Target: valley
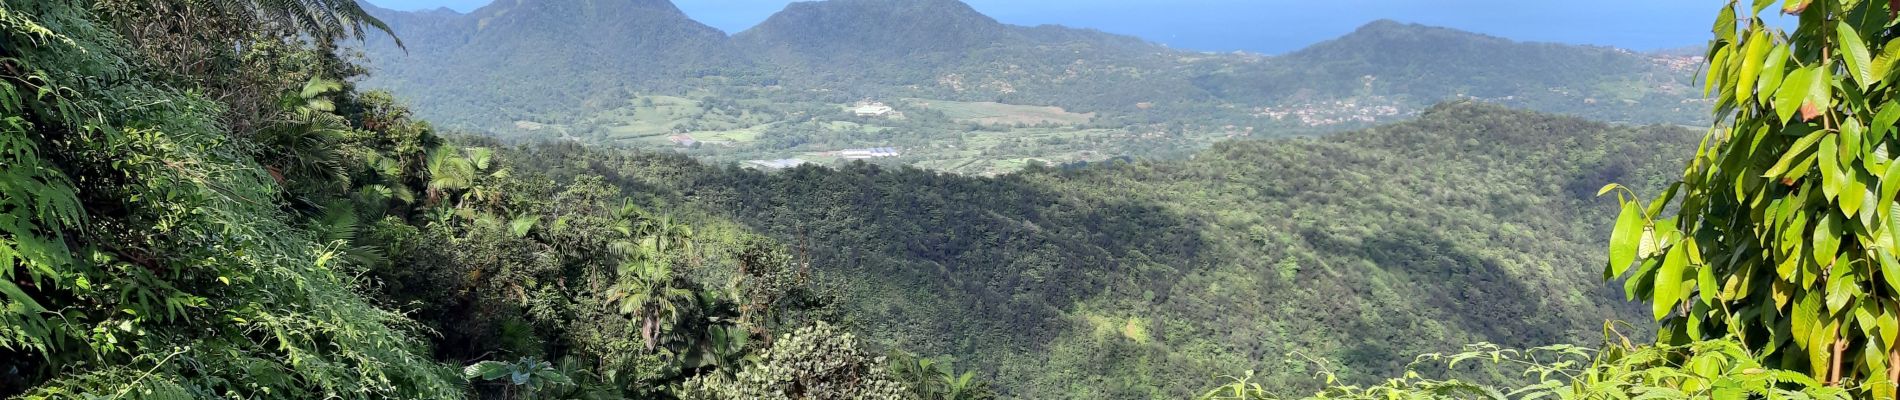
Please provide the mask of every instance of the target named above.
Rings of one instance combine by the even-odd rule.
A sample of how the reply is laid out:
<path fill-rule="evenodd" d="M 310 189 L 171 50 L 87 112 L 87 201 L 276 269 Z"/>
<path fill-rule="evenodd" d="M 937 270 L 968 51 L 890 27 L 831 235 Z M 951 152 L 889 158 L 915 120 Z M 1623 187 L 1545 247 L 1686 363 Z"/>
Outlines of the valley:
<path fill-rule="evenodd" d="M 1614 219 L 1614 208 L 1595 200 L 1596 181 L 1615 181 L 1660 188 L 1669 166 L 1680 165 L 1675 149 L 1693 144 L 1697 132 L 1669 127 L 1621 127 L 1470 102 L 1429 108 L 1415 121 L 1309 139 L 1231 141 L 1177 161 L 1114 161 L 1066 168 L 1038 167 L 995 178 L 967 177 L 909 168 L 851 164 L 835 170 L 807 165 L 771 173 L 717 167 L 659 154 L 608 157 L 587 173 L 625 177 L 676 204 L 693 204 L 789 242 L 807 242 L 818 272 L 843 284 L 843 303 L 873 342 L 949 357 L 995 376 L 999 392 L 1019 398 L 1187 398 L 1238 366 L 1271 376 L 1270 385 L 1293 391 L 1318 388 L 1291 351 L 1337 362 L 1347 379 L 1393 375 L 1414 355 L 1481 341 L 1515 346 L 1599 341 L 1604 320 L 1633 321 L 1629 334 L 1643 336 L 1641 310 L 1619 300 L 1614 285 L 1598 281 L 1603 226 L 1577 222 Z M 538 152 L 528 157 L 555 165 L 572 163 Z"/>

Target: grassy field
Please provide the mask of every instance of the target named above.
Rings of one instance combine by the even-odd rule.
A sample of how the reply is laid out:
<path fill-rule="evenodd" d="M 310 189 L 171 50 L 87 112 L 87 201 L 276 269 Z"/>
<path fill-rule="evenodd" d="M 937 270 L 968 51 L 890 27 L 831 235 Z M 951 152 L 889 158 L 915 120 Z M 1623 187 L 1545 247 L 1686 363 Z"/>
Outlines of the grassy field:
<path fill-rule="evenodd" d="M 629 99 L 626 104 L 597 114 L 589 123 L 596 127 L 593 134 L 622 144 L 659 149 L 673 149 L 724 162 L 798 157 L 819 164 L 849 163 L 834 152 L 850 148 L 896 147 L 903 155 L 871 162 L 898 163 L 929 169 L 969 175 L 994 175 L 1016 171 L 1036 161 L 1053 165 L 1084 160 L 1099 160 L 1113 155 L 1098 150 L 1103 144 L 1129 140 L 1131 134 L 1121 129 L 1084 129 L 1078 126 L 1094 119 L 1092 114 L 1073 113 L 1054 107 L 915 99 L 899 100 L 898 108 L 941 112 L 954 123 L 921 125 L 849 118 L 842 110 L 836 119 L 819 117 L 804 121 L 789 120 L 795 116 L 774 112 L 776 104 L 747 104 L 758 99 L 731 101 L 699 100 L 705 97 L 691 94 L 676 96 L 645 95 Z M 792 133 L 818 138 L 792 148 L 779 148 L 787 141 L 765 135 L 769 132 L 811 132 L 815 127 L 816 133 Z M 706 145 L 691 149 L 681 149 L 670 140 L 673 135 L 686 135 Z M 969 129 L 969 123 L 991 125 L 1001 129 Z"/>
<path fill-rule="evenodd" d="M 774 122 L 770 116 L 755 114 L 744 110 L 712 109 L 693 99 L 673 96 L 643 96 L 630 100 L 628 106 L 604 113 L 596 118 L 605 121 L 609 140 L 665 142 L 666 137 L 674 134 L 685 133 L 699 140 L 728 141 L 738 143 L 755 141 L 764 130 Z"/>
<path fill-rule="evenodd" d="M 689 133 L 690 136 L 697 140 L 704 141 L 727 141 L 737 143 L 747 143 L 755 141 L 762 135 L 764 131 L 773 124 L 768 123 L 738 129 L 707 131 L 698 131 Z"/>
<path fill-rule="evenodd" d="M 940 111 L 950 118 L 963 122 L 972 122 L 987 125 L 1014 125 L 1019 123 L 1032 125 L 1046 123 L 1065 125 L 1074 125 L 1088 122 L 1094 118 L 1094 113 L 1073 113 L 1058 107 L 1004 104 L 992 102 L 968 102 L 922 99 L 905 99 L 908 107 Z"/>
<path fill-rule="evenodd" d="M 927 151 L 916 152 L 913 164 L 917 167 L 972 175 L 994 175 L 1019 170 L 1034 160 L 1053 165 L 1077 161 L 1102 159 L 1103 155 L 1084 149 L 1093 148 L 1088 143 L 1094 138 L 1115 135 L 1120 131 L 1109 129 L 1081 129 L 1057 127 L 1053 128 L 1020 128 L 1003 131 L 985 131 L 965 132 L 954 138 L 945 138 L 944 143 L 955 147 L 935 146 Z"/>

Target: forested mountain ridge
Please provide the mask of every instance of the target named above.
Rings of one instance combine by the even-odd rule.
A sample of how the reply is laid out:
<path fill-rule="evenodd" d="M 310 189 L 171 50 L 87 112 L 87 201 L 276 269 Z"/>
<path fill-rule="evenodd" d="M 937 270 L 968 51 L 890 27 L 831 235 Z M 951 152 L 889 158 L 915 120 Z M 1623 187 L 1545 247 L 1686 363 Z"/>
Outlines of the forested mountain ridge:
<path fill-rule="evenodd" d="M 1022 77 L 1071 75 L 1088 64 L 1131 64 L 1142 67 L 1165 65 L 1179 52 L 1137 38 L 1051 25 L 1032 28 L 999 23 L 958 0 L 893 1 L 887 0 L 835 0 L 793 3 L 756 26 L 733 35 L 734 42 L 750 54 L 782 70 L 783 78 L 818 87 L 839 87 L 868 90 L 867 95 L 892 89 L 872 89 L 870 85 L 885 85 L 892 88 L 922 85 L 949 92 L 948 96 L 967 91 L 982 96 L 1004 96 L 1019 92 L 1035 93 L 1048 90 Z M 1075 75 L 1057 81 L 1077 80 Z"/>
<path fill-rule="evenodd" d="M 1320 99 L 1341 98 L 1364 92 L 1380 96 L 1413 97 L 1417 100 L 1438 101 L 1445 96 L 1463 96 L 1509 103 L 1505 97 L 1537 97 L 1552 89 L 1597 93 L 1601 102 L 1621 101 L 1639 93 L 1616 92 L 1590 86 L 1625 82 L 1636 84 L 1657 79 L 1673 86 L 1661 89 L 1678 99 L 1693 98 L 1686 71 L 1661 68 L 1650 58 L 1634 52 L 1612 48 L 1517 41 L 1445 28 L 1378 19 L 1342 37 L 1322 42 L 1272 60 L 1279 67 L 1263 69 L 1283 75 L 1271 78 L 1238 79 L 1208 86 L 1231 96 L 1283 96 L 1294 99 L 1307 95 Z M 1281 87 L 1249 85 L 1250 83 L 1283 82 L 1293 86 Z M 1508 64 L 1507 69 L 1488 64 L 1486 60 Z M 1679 76 L 1652 76 L 1673 73 Z"/>
<path fill-rule="evenodd" d="M 1510 106 L 1624 122 L 1700 123 L 1706 104 L 1692 88 L 1694 57 L 1644 54 L 1604 48 L 1521 42 L 1447 29 L 1379 21 L 1339 39 L 1283 56 L 1181 51 L 1127 36 L 1056 26 L 1023 27 L 1000 23 L 958 1 L 844 0 L 793 3 L 752 29 L 727 36 L 690 20 L 671 7 L 635 7 L 633 0 L 599 0 L 556 7 L 543 0 L 510 0 L 469 14 L 377 12 L 391 21 L 412 20 L 461 27 L 441 34 L 413 34 L 405 40 L 418 50 L 406 55 L 385 39 L 366 44 L 373 73 L 364 86 L 387 87 L 415 99 L 420 114 L 447 125 L 516 138 L 558 137 L 647 147 L 668 145 L 663 135 L 730 136 L 733 130 L 747 131 L 727 146 L 768 159 L 797 156 L 788 149 L 745 148 L 753 139 L 772 140 L 770 128 L 810 120 L 827 122 L 845 115 L 788 111 L 745 103 L 756 100 L 804 109 L 845 108 L 862 99 L 893 103 L 902 99 L 1003 103 L 1028 106 L 1054 106 L 1095 116 L 1087 127 L 1120 130 L 1122 143 L 1187 120 L 1181 135 L 1200 138 L 1330 132 L 1404 119 L 1435 102 L 1470 97 Z M 687 123 L 725 120 L 698 116 L 644 116 L 632 121 L 614 114 L 645 114 L 638 97 L 681 96 L 705 104 L 740 104 L 721 113 L 749 115 L 741 126 L 693 129 Z M 646 11 L 600 30 L 570 30 L 598 22 L 590 7 Z M 587 67 L 490 75 L 515 66 L 492 57 Z M 520 13 L 531 9 L 558 18 L 519 18 L 481 30 L 472 27 Z M 923 133 L 941 137 L 965 126 L 943 124 Z M 846 139 L 855 147 L 889 146 L 876 140 Z M 689 126 L 647 134 L 649 124 Z M 1040 156 L 1061 163 L 1089 158 Z M 850 136 L 848 131 L 819 133 L 827 138 Z M 563 52 L 568 48 L 604 49 L 609 51 Z M 1577 67 L 1564 73 L 1549 73 L 1565 64 Z M 416 90 L 423 81 L 436 90 Z M 643 43 L 678 43 L 650 48 Z"/>
<path fill-rule="evenodd" d="M 376 71 L 364 84 L 395 91 L 421 105 L 439 105 L 465 117 L 450 118 L 432 107 L 421 109 L 423 115 L 452 126 L 492 129 L 494 125 L 468 125 L 472 120 L 509 122 L 522 117 L 521 110 L 553 110 L 609 100 L 618 102 L 625 93 L 618 90 L 633 82 L 658 82 L 709 70 L 747 66 L 746 58 L 731 47 L 725 33 L 692 20 L 667 0 L 502 0 L 463 15 L 451 11 L 401 12 L 371 7 L 368 12 L 387 21 L 393 29 L 402 32 L 403 47 L 397 47 L 391 38 L 372 38 L 365 48 L 367 64 Z M 517 118 L 487 119 L 476 116 L 513 116 Z"/>
<path fill-rule="evenodd" d="M 1263 373 L 1276 388 L 1315 388 L 1306 365 L 1287 362 L 1290 350 L 1340 363 L 1342 376 L 1352 381 L 1397 372 L 1413 354 L 1478 342 L 1524 345 L 1598 340 L 1604 320 L 1643 320 L 1635 308 L 1620 303 L 1613 286 L 1599 282 L 1604 227 L 1589 222 L 1612 217 L 1613 208 L 1593 198 L 1597 186 L 1612 181 L 1658 186 L 1697 132 L 1665 126 L 1624 127 L 1469 103 L 1437 106 L 1412 122 L 1313 139 L 1236 141 L 1178 161 L 1115 162 L 1029 170 L 992 179 L 856 164 L 834 169 L 806 166 L 771 174 L 699 164 L 674 156 L 608 156 L 581 160 L 545 153 L 527 158 L 611 177 L 738 221 L 789 243 L 805 243 L 821 275 L 842 282 L 847 313 L 877 342 L 953 358 L 991 374 L 1004 394 L 1024 398 L 1182 398 L 1244 364 Z"/>
<path fill-rule="evenodd" d="M 755 26 L 733 35 L 734 40 L 765 58 L 784 60 L 788 63 L 807 63 L 827 61 L 843 66 L 863 68 L 875 63 L 890 63 L 904 56 L 935 56 L 972 50 L 1014 39 L 1007 26 L 955 0 L 928 0 L 897 2 L 873 0 L 843 0 L 816 2 L 794 2 Z"/>

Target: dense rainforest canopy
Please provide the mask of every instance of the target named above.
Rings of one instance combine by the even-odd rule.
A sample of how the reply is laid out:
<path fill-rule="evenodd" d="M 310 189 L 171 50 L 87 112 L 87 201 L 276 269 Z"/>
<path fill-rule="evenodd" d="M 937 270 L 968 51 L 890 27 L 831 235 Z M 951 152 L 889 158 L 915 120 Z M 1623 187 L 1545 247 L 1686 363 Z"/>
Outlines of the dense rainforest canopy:
<path fill-rule="evenodd" d="M 1027 162 L 1021 171 L 988 178 L 860 162 L 766 172 L 672 154 L 559 141 L 516 145 L 440 131 L 387 92 L 358 90 L 364 70 L 349 43 L 403 32 L 424 20 L 384 21 L 352 0 L 252 1 L 0 0 L 0 359 L 0 397 L 35 399 L 159 398 L 815 399 L 1157 398 L 1722 397 L 1892 398 L 1895 324 L 1894 134 L 1900 108 L 1892 103 L 1891 2 L 1790 0 L 1782 11 L 1800 16 L 1798 28 L 1783 33 L 1753 18 L 1770 2 L 1731 6 L 1717 18 L 1708 82 L 1720 124 L 1706 135 L 1671 125 L 1614 125 L 1463 100 L 1430 105 L 1408 121 L 1314 138 L 1224 141 L 1169 161 L 1119 157 L 1063 164 Z M 1144 46 L 1054 27 L 971 32 L 941 46 L 1012 40 L 1094 46 Z M 797 36 L 798 20 L 833 18 L 833 12 L 811 5 L 734 41 L 749 47 Z M 898 22 L 951 2 L 885 3 L 855 0 L 826 4 Z M 1357 52 L 1348 39 L 1288 59 L 1404 56 Z M 1513 56 L 1551 61 L 1566 48 L 1513 44 Z M 640 0 L 627 8 L 664 21 L 671 4 Z M 1356 37 L 1381 38 L 1414 27 L 1374 24 Z M 1609 71 L 1627 66 L 1614 52 L 1590 52 Z M 993 26 L 995 21 L 961 14 L 954 27 Z M 493 22 L 530 24 L 547 15 L 518 14 Z M 808 59 L 793 71 L 828 76 Z M 715 98 L 692 100 L 709 109 L 733 106 Z M 776 58 L 811 57 L 788 46 Z M 424 40 L 398 46 L 432 53 Z"/>
<path fill-rule="evenodd" d="M 558 180 L 519 165 L 478 140 L 446 140 L 384 93 L 357 93 L 345 80 L 360 72 L 336 52 L 334 42 L 384 27 L 351 2 L 113 2 L 12 0 L 0 7 L 0 103 L 6 120 L 0 185 L 0 261 L 0 396 L 31 398 L 621 398 L 626 397 L 973 398 L 987 395 L 983 384 L 924 357 L 886 357 L 832 326 L 831 296 L 783 246 L 712 220 L 684 222 L 596 177 L 565 176 Z"/>

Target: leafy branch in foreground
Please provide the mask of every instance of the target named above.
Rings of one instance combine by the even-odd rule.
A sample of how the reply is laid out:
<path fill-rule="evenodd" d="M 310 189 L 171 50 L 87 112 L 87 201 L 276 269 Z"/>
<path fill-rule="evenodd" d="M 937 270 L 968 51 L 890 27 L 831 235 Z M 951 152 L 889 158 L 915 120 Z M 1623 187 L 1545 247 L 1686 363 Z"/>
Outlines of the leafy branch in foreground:
<path fill-rule="evenodd" d="M 1403 376 L 1372 386 L 1337 385 L 1301 399 L 1417 399 L 1450 398 L 1512 399 L 1552 398 L 1561 399 L 1647 398 L 1782 398 L 1849 399 L 1852 389 L 1827 385 L 1802 373 L 1763 366 L 1736 341 L 1716 340 L 1677 346 L 1612 347 L 1598 351 L 1571 345 L 1559 345 L 1517 350 L 1486 343 L 1470 345 L 1463 352 L 1452 354 L 1429 354 L 1418 356 Z M 1499 387 L 1451 377 L 1429 377 L 1419 371 L 1429 368 L 1455 372 L 1462 365 L 1469 367 L 1475 362 L 1535 383 L 1514 387 Z M 1200 396 L 1201 400 L 1260 400 L 1281 398 L 1255 381 L 1251 372 Z"/>
<path fill-rule="evenodd" d="M 1893 202 L 1900 189 L 1900 132 L 1893 128 L 1900 119 L 1900 93 L 1894 85 L 1900 45 L 1889 41 L 1897 10 L 1893 2 L 1848 0 L 1788 0 L 1781 11 L 1799 16 L 1799 23 L 1790 33 L 1771 27 L 1758 16 L 1772 2 L 1759 0 L 1745 6 L 1731 0 L 1716 17 L 1705 92 L 1714 93 L 1716 122 L 1679 180 L 1646 204 L 1631 190 L 1609 184 L 1599 194 L 1616 193 L 1622 208 L 1612 235 L 1604 277 L 1625 279 L 1628 297 L 1650 301 L 1654 317 L 1662 323 L 1660 342 L 1679 345 L 1724 337 L 1758 355 L 1765 365 L 1806 372 L 1812 379 L 1838 387 L 1862 381 L 1869 397 L 1892 398 L 1900 356 L 1894 345 L 1900 330 L 1900 269 L 1895 253 L 1900 234 L 1900 210 Z"/>

